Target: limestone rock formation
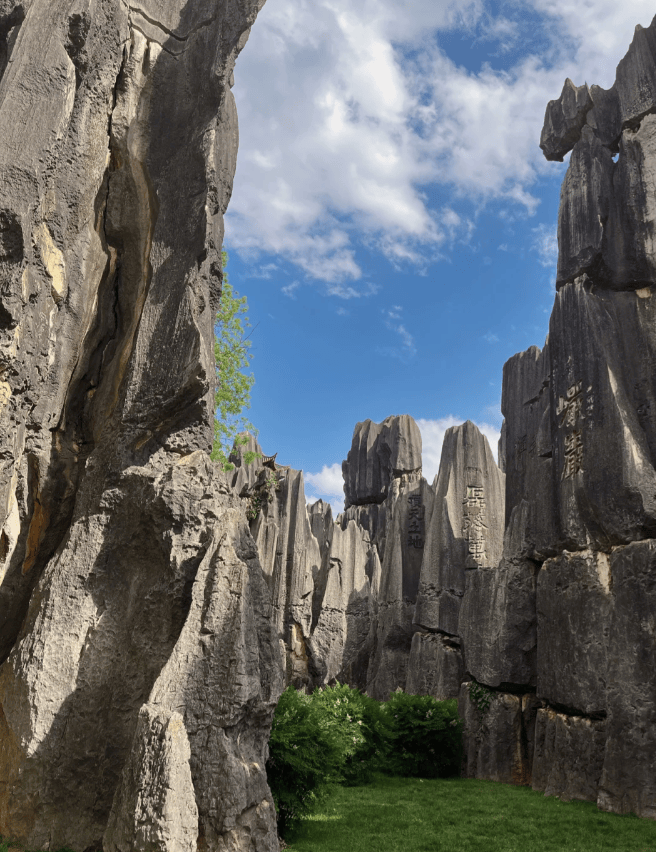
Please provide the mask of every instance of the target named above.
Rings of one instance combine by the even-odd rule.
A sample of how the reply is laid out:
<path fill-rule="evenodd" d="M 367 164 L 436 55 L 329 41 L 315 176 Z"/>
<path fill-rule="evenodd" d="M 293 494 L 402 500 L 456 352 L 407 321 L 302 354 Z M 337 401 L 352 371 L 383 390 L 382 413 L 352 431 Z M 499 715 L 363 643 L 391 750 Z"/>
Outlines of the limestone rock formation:
<path fill-rule="evenodd" d="M 649 28 L 637 27 L 629 52 L 618 66 L 616 81 L 610 90 L 585 86 L 577 88 L 568 80 L 559 99 L 548 104 L 540 143 L 547 159 L 561 160 L 571 149 L 570 165 L 562 188 L 558 228 L 559 250 L 557 285 L 567 284 L 586 272 L 592 277 L 596 286 L 622 290 L 639 288 L 652 284 L 656 270 L 656 247 L 654 243 L 654 177 L 651 169 L 642 166 L 654 156 L 656 121 L 652 114 L 656 105 L 656 75 L 654 71 L 655 34 L 653 21 Z M 619 151 L 619 159 L 614 163 L 614 157 Z"/>
<path fill-rule="evenodd" d="M 421 435 L 413 419 L 409 415 L 391 416 L 381 423 L 376 424 L 369 420 L 357 424 L 354 431 L 352 446 L 342 466 L 345 483 L 345 507 L 370 503 L 381 503 L 386 497 L 393 479 L 405 473 L 421 472 Z"/>
<path fill-rule="evenodd" d="M 405 688 L 415 627 L 414 620 L 426 534 L 426 520 L 431 514 L 434 496 L 432 489 L 423 477 L 408 481 L 395 480 L 388 499 L 388 521 L 386 526 L 384 558 L 382 562 L 375 650 L 368 673 L 367 693 L 380 700 L 386 700 L 396 688 Z"/>
<path fill-rule="evenodd" d="M 350 521 L 345 530 L 335 525 L 330 548 L 328 572 L 317 609 L 318 615 L 310 643 L 316 676 L 320 684 L 337 680 L 364 689 L 366 685 L 369 663 L 373 650 L 373 632 L 375 628 L 381 569 L 378 553 L 362 529 L 354 521 Z"/>
<path fill-rule="evenodd" d="M 442 698 L 456 698 L 465 675 L 458 620 L 466 573 L 496 567 L 501 554 L 504 514 L 503 475 L 496 465 L 487 441 L 470 421 L 447 432 L 442 467 L 433 487 L 421 476 L 421 444 L 417 424 L 407 415 L 390 417 L 378 425 L 368 421 L 356 425 L 351 452 L 343 466 L 345 486 L 375 481 L 379 484 L 367 493 L 362 486 L 359 500 L 369 496 L 373 501 L 350 505 L 334 522 L 329 506 L 320 501 L 306 508 L 302 474 L 263 456 L 258 443 L 250 437 L 230 456 L 236 466 L 231 482 L 244 501 L 267 581 L 273 595 L 272 618 L 286 672 L 286 681 L 306 689 L 340 680 L 383 700 L 398 688 Z M 243 464 L 246 450 L 258 454 L 251 466 Z M 377 502 L 380 482 L 387 482 L 383 502 Z M 389 462 L 393 445 L 397 447 L 393 463 Z"/>
<path fill-rule="evenodd" d="M 503 541 L 505 476 L 498 468 L 486 439 L 470 420 L 460 426 L 449 428 L 445 434 L 432 514 L 428 523 L 414 621 L 419 626 L 455 636 L 459 634 L 458 622 L 461 600 L 465 590 L 465 575 L 468 569 L 496 567 L 501 557 Z"/>
<path fill-rule="evenodd" d="M 466 671 L 484 686 L 462 687 L 460 704 L 465 723 L 465 772 L 471 776 L 527 782 L 550 795 L 596 801 L 601 809 L 656 818 L 654 718 L 656 703 L 653 630 L 656 580 L 656 465 L 655 324 L 654 179 L 656 172 L 656 19 L 648 29 L 638 28 L 612 88 L 574 87 L 568 80 L 559 100 L 548 105 L 541 145 L 548 159 L 558 159 L 572 149 L 560 204 L 558 286 L 546 347 L 518 354 L 505 365 L 502 403 L 506 482 L 506 535 L 498 569 L 470 573 L 459 617 Z M 480 714 L 473 697 L 480 688 L 493 690 L 489 710 Z"/>
<path fill-rule="evenodd" d="M 120 849 L 276 850 L 275 818 L 264 769 L 268 732 L 282 677 L 268 591 L 241 502 L 208 456 L 212 438 L 214 368 L 212 327 L 221 288 L 222 217 L 230 197 L 237 147 L 237 122 L 231 84 L 234 66 L 262 0 L 208 3 L 203 0 L 139 0 L 129 6 L 118 0 L 7 0 L 0 10 L 0 745 L 0 832 L 33 847 L 99 848 Z"/>
<path fill-rule="evenodd" d="M 314 580 L 318 578 L 322 563 L 321 550 L 311 528 L 306 505 L 302 472 L 274 465 L 262 467 L 255 485 L 249 495 L 251 508 L 256 516 L 251 526 L 271 595 L 273 625 L 278 637 L 288 682 L 298 686 L 305 686 L 311 681 L 307 643 L 312 629 Z"/>

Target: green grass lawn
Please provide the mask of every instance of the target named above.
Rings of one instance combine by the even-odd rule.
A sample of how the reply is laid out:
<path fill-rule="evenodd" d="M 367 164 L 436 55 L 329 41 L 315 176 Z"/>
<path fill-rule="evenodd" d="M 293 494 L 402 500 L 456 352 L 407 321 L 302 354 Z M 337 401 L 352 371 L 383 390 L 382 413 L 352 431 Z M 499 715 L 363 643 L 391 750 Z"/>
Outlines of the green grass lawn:
<path fill-rule="evenodd" d="M 469 779 L 423 780 L 377 776 L 374 785 L 356 788 L 337 788 L 318 813 L 305 820 L 288 842 L 288 852 L 656 852 L 656 822 L 639 819 L 633 815 L 619 816 L 599 811 L 594 803 L 560 801 L 527 788 Z"/>

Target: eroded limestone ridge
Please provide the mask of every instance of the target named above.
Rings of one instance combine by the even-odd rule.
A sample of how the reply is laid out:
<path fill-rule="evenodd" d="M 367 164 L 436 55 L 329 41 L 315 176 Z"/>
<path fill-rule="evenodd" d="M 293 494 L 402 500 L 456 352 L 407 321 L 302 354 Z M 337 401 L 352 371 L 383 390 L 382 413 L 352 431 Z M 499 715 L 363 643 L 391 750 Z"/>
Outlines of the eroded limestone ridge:
<path fill-rule="evenodd" d="M 237 120 L 230 88 L 234 66 L 262 0 L 0 0 L 0 832 L 34 848 L 133 850 L 276 850 L 275 816 L 263 769 L 270 723 L 282 682 L 277 642 L 271 626 L 270 598 L 242 505 L 219 470 L 208 459 L 212 432 L 214 372 L 212 327 L 221 287 L 222 218 L 230 196 L 237 149 Z"/>
<path fill-rule="evenodd" d="M 266 458 L 251 435 L 231 456 L 236 466 L 232 485 L 242 495 L 272 598 L 272 622 L 280 643 L 280 652 L 288 683 L 308 688 L 340 680 L 383 700 L 398 688 L 442 698 L 456 698 L 465 677 L 461 640 L 462 622 L 460 612 L 468 572 L 478 570 L 494 571 L 502 555 L 505 475 L 497 466 L 486 439 L 471 421 L 446 431 L 439 474 L 431 486 L 421 474 L 421 435 L 410 415 L 391 416 L 379 424 L 368 421 L 355 425 L 351 450 L 343 465 L 344 487 L 352 502 L 334 522 L 330 507 L 320 501 L 306 509 L 302 474 Z M 243 464 L 246 450 L 259 455 L 251 465 Z"/>
<path fill-rule="evenodd" d="M 611 90 L 566 83 L 559 99 L 548 104 L 540 146 L 549 160 L 573 151 L 561 194 L 558 231 L 559 249 L 557 292 L 546 345 L 516 355 L 505 364 L 502 401 L 506 482 L 506 531 L 502 558 L 497 570 L 479 570 L 468 575 L 460 617 L 465 666 L 470 676 L 495 691 L 489 710 L 481 716 L 468 685 L 461 692 L 461 711 L 466 719 L 466 772 L 472 776 L 525 783 L 556 796 L 596 801 L 602 809 L 656 818 L 656 665 L 653 627 L 656 610 L 656 275 L 655 216 L 656 130 L 656 23 L 638 29 Z"/>

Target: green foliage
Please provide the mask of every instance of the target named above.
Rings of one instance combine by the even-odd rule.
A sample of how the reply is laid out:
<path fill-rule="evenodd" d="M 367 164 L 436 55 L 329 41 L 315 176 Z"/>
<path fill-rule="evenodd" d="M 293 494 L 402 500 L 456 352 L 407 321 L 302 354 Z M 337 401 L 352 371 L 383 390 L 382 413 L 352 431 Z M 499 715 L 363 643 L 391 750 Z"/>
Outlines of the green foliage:
<path fill-rule="evenodd" d="M 456 700 L 438 701 L 429 696 L 410 695 L 398 690 L 384 706 L 391 730 L 390 747 L 383 770 L 392 775 L 432 778 L 458 774 L 462 755 L 462 723 L 458 716 Z"/>
<path fill-rule="evenodd" d="M 310 813 L 325 796 L 331 784 L 339 780 L 343 754 L 343 744 L 340 737 L 326 720 L 311 697 L 290 687 L 283 692 L 275 712 L 269 746 L 269 756 L 266 767 L 268 780 L 276 807 L 279 834 L 284 837 L 300 819 Z"/>
<path fill-rule="evenodd" d="M 333 729 L 336 737 L 340 740 L 342 749 L 341 782 L 349 787 L 367 783 L 371 780 L 373 770 L 381 763 L 387 750 L 390 733 L 387 718 L 378 702 L 356 689 L 338 683 L 333 687 L 328 687 L 315 691 L 312 698 L 323 718 L 325 724 Z"/>
<path fill-rule="evenodd" d="M 469 696 L 471 701 L 474 705 L 480 724 L 487 712 L 494 697 L 494 692 L 485 686 L 475 681 L 471 681 L 468 686 Z"/>
<path fill-rule="evenodd" d="M 457 774 L 460 765 L 462 730 L 455 701 L 439 702 L 428 696 L 412 696 L 399 692 L 385 705 L 348 686 L 338 683 L 334 686 L 317 689 L 310 697 L 289 687 L 283 694 L 276 710 L 269 747 L 270 755 L 267 765 L 267 773 L 277 811 L 279 832 L 282 836 L 315 809 L 332 785 L 357 786 L 371 782 L 374 771 L 381 769 L 392 774 L 434 776 Z"/>
<path fill-rule="evenodd" d="M 289 687 L 284 692 L 276 709 L 269 746 L 267 774 L 276 807 L 280 836 L 287 836 L 297 823 L 315 809 L 332 785 L 339 783 L 351 786 L 369 781 L 374 767 L 386 749 L 388 734 L 386 718 L 379 703 L 355 689 L 338 683 L 333 687 L 319 688 L 310 696 Z"/>
<path fill-rule="evenodd" d="M 250 406 L 250 392 L 255 380 L 253 375 L 244 373 L 249 366 L 252 357 L 249 353 L 251 342 L 244 336 L 246 328 L 250 327 L 247 316 L 248 307 L 246 297 L 241 297 L 232 287 L 224 271 L 221 298 L 215 322 L 215 357 L 217 386 L 215 396 L 214 440 L 211 458 L 228 470 L 234 467 L 227 459 L 238 432 L 246 430 L 256 433 L 251 423 L 245 419 L 243 412 Z M 227 252 L 222 252 L 223 268 L 228 262 Z M 245 457 L 252 455 L 246 452 Z"/>
<path fill-rule="evenodd" d="M 246 511 L 246 515 L 249 521 L 255 520 L 261 509 L 263 504 L 271 499 L 273 489 L 278 486 L 278 480 L 274 472 L 267 475 L 264 480 L 256 487 L 250 497 Z M 252 453 L 244 454 L 244 459 L 251 454 L 255 458 L 258 454 Z"/>

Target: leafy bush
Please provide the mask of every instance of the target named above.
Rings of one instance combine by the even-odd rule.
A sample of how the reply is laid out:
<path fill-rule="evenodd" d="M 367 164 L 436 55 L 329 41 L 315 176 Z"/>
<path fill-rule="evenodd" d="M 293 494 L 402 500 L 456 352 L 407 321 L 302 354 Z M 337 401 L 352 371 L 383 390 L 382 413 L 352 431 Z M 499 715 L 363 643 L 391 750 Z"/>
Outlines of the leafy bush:
<path fill-rule="evenodd" d="M 271 789 L 277 813 L 279 834 L 284 837 L 298 820 L 310 813 L 325 795 L 331 785 L 339 779 L 339 772 L 343 759 L 343 744 L 332 726 L 325 723 L 324 717 L 310 697 L 290 686 L 283 692 L 275 712 L 269 746 L 269 756 L 266 767 L 269 785 Z"/>
<path fill-rule="evenodd" d="M 429 696 L 410 695 L 400 691 L 393 694 L 384 707 L 391 729 L 390 746 L 383 770 L 389 774 L 404 776 L 431 778 L 458 774 L 462 755 L 462 723 L 458 716 L 456 700 L 438 701 Z"/>
<path fill-rule="evenodd" d="M 289 687 L 285 690 L 276 709 L 269 746 L 267 773 L 277 812 L 279 834 L 284 838 L 299 820 L 311 813 L 321 801 L 332 785 L 339 783 L 349 786 L 367 784 L 376 770 L 395 775 L 433 777 L 458 773 L 461 756 L 462 724 L 458 718 L 456 701 L 439 702 L 430 697 L 408 695 L 398 691 L 385 706 L 354 688 L 337 683 L 334 687 L 319 688 L 310 696 Z"/>
<path fill-rule="evenodd" d="M 371 780 L 373 771 L 378 768 L 388 748 L 389 732 L 388 722 L 379 702 L 351 687 L 337 683 L 334 687 L 328 687 L 314 691 L 313 699 L 326 724 L 332 728 L 342 745 L 341 783 L 351 787 L 367 783 Z"/>

